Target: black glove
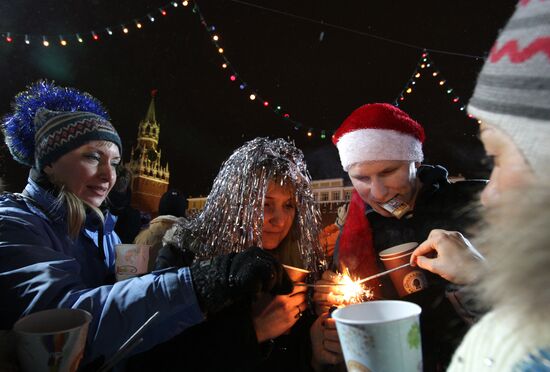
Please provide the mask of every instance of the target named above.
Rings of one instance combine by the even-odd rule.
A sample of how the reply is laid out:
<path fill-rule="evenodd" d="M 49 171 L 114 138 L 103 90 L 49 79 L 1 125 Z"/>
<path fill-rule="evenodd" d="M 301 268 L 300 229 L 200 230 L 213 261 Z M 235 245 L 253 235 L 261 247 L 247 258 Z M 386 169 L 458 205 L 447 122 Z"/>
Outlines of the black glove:
<path fill-rule="evenodd" d="M 253 247 L 244 252 L 219 256 L 207 261 L 196 262 L 191 267 L 193 281 L 199 304 L 205 313 L 215 313 L 232 304 L 243 299 L 254 300 L 260 292 L 267 292 L 274 295 L 281 294 L 287 294 L 292 291 L 293 285 L 284 268 L 269 253 L 258 247 Z"/>
<path fill-rule="evenodd" d="M 163 244 L 162 248 L 159 251 L 154 266 L 154 270 L 159 270 L 164 269 L 170 267 L 183 267 L 190 266 L 194 260 L 195 256 L 191 250 L 187 249 L 183 249 L 175 246 L 171 244 Z"/>

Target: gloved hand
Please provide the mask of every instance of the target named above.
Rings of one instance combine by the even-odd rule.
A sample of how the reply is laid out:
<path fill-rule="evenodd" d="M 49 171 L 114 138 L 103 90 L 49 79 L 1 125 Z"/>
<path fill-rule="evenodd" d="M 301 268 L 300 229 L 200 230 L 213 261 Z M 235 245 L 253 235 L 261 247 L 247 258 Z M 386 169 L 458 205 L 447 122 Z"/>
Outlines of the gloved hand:
<path fill-rule="evenodd" d="M 237 301 L 244 299 L 254 300 L 260 292 L 267 292 L 274 295 L 291 293 L 293 284 L 283 267 L 269 253 L 258 247 L 253 247 L 241 253 L 233 253 L 216 257 L 210 260 L 196 262 L 190 268 L 197 297 L 202 310 L 207 313 L 215 313 Z"/>
<path fill-rule="evenodd" d="M 175 246 L 171 244 L 163 244 L 162 248 L 159 251 L 155 261 L 154 270 L 159 270 L 164 269 L 170 267 L 183 267 L 190 266 L 194 260 L 195 256 L 191 250 L 187 249 L 183 249 Z"/>

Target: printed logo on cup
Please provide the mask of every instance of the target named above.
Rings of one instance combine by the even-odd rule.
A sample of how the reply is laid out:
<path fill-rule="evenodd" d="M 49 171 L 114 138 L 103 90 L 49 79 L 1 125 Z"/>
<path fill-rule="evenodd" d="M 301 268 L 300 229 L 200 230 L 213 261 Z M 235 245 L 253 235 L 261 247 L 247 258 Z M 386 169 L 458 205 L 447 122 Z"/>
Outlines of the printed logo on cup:
<path fill-rule="evenodd" d="M 117 281 L 123 280 L 147 273 L 149 256 L 149 245 L 131 244 L 118 244 L 115 248 L 116 255 L 115 264 L 115 272 Z"/>
<path fill-rule="evenodd" d="M 419 270 L 415 270 L 408 273 L 404 276 L 402 285 L 405 290 L 408 294 L 416 292 L 428 287 L 426 276 Z"/>

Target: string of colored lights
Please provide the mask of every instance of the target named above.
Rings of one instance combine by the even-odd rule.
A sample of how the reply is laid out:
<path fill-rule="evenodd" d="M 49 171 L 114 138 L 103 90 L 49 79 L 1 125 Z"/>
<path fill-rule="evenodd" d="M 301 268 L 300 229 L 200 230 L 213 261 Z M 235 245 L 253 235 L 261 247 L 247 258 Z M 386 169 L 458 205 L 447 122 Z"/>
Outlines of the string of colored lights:
<path fill-rule="evenodd" d="M 460 111 L 466 113 L 466 106 L 460 98 L 455 92 L 453 88 L 449 86 L 446 79 L 442 75 L 439 69 L 437 69 L 429 53 L 425 49 L 421 55 L 415 68 L 409 79 L 402 90 L 393 103 L 395 106 L 399 106 L 411 94 L 415 91 L 415 86 L 418 80 L 424 76 L 431 76 L 438 79 L 437 83 L 450 98 L 451 103 Z M 469 118 L 478 122 L 480 122 L 470 114 L 466 114 Z"/>
<path fill-rule="evenodd" d="M 76 40 L 80 45 L 87 41 L 97 42 L 105 36 L 111 36 L 116 32 L 121 32 L 124 36 L 130 33 L 132 23 L 137 30 L 143 29 L 145 22 L 153 23 L 159 15 L 163 17 L 167 16 L 169 8 L 178 8 L 181 4 L 182 8 L 191 8 L 193 12 L 199 16 L 201 22 L 209 36 L 221 59 L 220 67 L 228 72 L 228 77 L 242 92 L 246 94 L 251 102 L 256 102 L 272 112 L 291 125 L 296 130 L 302 129 L 304 125 L 292 117 L 288 111 L 283 109 L 281 105 L 272 103 L 244 80 L 227 57 L 225 51 L 220 42 L 221 38 L 214 25 L 208 24 L 199 7 L 195 2 L 191 7 L 191 0 L 172 1 L 156 9 L 149 12 L 144 16 L 135 18 L 130 21 L 123 22 L 115 26 L 110 26 L 85 32 L 80 32 L 72 34 L 57 35 L 58 45 L 64 47 L 68 46 L 70 40 Z M 452 103 L 461 111 L 465 112 L 465 107 L 458 96 L 454 94 L 454 90 L 448 86 L 447 82 L 441 75 L 440 71 L 435 68 L 433 61 L 425 48 L 415 69 L 415 70 L 394 102 L 397 107 L 414 91 L 414 87 L 417 81 L 430 70 L 433 77 L 439 77 L 439 84 L 451 98 Z M 50 35 L 37 35 L 6 32 L 1 34 L 6 43 L 13 43 L 21 40 L 27 45 L 33 44 L 36 39 L 45 47 L 50 47 L 50 41 L 57 37 Z M 306 135 L 312 138 L 316 134 L 322 139 L 330 138 L 335 131 L 312 127 L 308 127 Z"/>
<path fill-rule="evenodd" d="M 105 36 L 112 36 L 115 32 L 119 32 L 125 35 L 129 34 L 133 26 L 137 30 L 142 30 L 146 22 L 154 23 L 158 16 L 164 17 L 168 15 L 169 8 L 178 8 L 180 5 L 185 8 L 191 4 L 189 0 L 182 1 L 172 1 L 160 7 L 149 12 L 145 15 L 128 21 L 98 29 L 94 29 L 89 31 L 69 34 L 63 34 L 55 35 L 43 34 L 39 35 L 27 33 L 3 32 L 1 35 L 5 42 L 9 44 L 21 41 L 28 45 L 35 44 L 37 41 L 45 47 L 50 47 L 50 45 L 58 45 L 64 47 L 68 46 L 70 43 L 75 42 L 82 44 L 87 41 L 99 41 Z"/>
<path fill-rule="evenodd" d="M 226 70 L 229 80 L 235 83 L 244 94 L 246 94 L 251 102 L 257 102 L 265 108 L 270 110 L 285 121 L 291 124 L 296 131 L 303 127 L 302 123 L 292 118 L 288 111 L 284 110 L 280 104 L 274 104 L 268 99 L 259 94 L 258 90 L 248 84 L 241 76 L 234 67 L 233 63 L 226 56 L 225 51 L 220 42 L 221 38 L 217 32 L 215 26 L 208 24 L 199 8 L 195 2 L 194 11 L 198 14 L 201 23 L 204 27 L 217 51 L 221 59 L 220 65 L 222 69 Z M 307 136 L 312 137 L 314 131 L 318 131 L 321 139 L 327 139 L 327 131 L 323 129 L 317 129 L 312 127 L 307 130 Z"/>
<path fill-rule="evenodd" d="M 225 51 L 220 42 L 221 38 L 215 27 L 208 24 L 198 6 L 195 4 L 194 11 L 199 15 L 201 23 L 205 28 L 206 32 L 210 34 L 210 39 L 221 58 L 220 67 L 227 71 L 228 78 L 237 85 L 241 91 L 246 94 L 251 102 L 258 102 L 266 108 L 269 109 L 284 120 L 289 122 L 293 125 L 295 130 L 302 128 L 303 124 L 291 118 L 290 114 L 279 105 L 270 103 L 268 99 L 261 96 L 256 89 L 252 87 L 242 78 L 226 55 Z M 448 85 L 446 79 L 443 78 L 439 70 L 436 69 L 433 61 L 428 53 L 425 49 L 421 55 L 416 67 L 413 73 L 398 96 L 393 103 L 396 107 L 405 100 L 405 97 L 413 93 L 417 80 L 423 75 L 420 71 L 427 73 L 431 72 L 431 76 L 435 78 L 439 77 L 438 85 L 443 88 L 447 95 L 450 95 L 452 104 L 465 114 L 465 107 L 460 99 Z M 314 133 L 317 133 L 321 139 L 331 138 L 335 131 L 310 127 L 305 134 L 309 137 L 313 137 Z M 473 119 L 472 115 L 467 116 Z"/>

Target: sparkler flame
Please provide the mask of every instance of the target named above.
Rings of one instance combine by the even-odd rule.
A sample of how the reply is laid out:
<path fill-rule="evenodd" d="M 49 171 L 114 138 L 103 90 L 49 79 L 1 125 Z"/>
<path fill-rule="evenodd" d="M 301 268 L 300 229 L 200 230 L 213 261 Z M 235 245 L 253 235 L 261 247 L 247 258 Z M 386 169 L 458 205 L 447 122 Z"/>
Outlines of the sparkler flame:
<path fill-rule="evenodd" d="M 346 267 L 342 273 L 338 273 L 338 276 L 335 283 L 339 283 L 338 288 L 345 304 L 353 304 L 363 302 L 372 299 L 373 295 L 373 290 L 364 286 L 363 284 L 359 283 L 359 279 L 352 279 L 351 275 Z"/>

